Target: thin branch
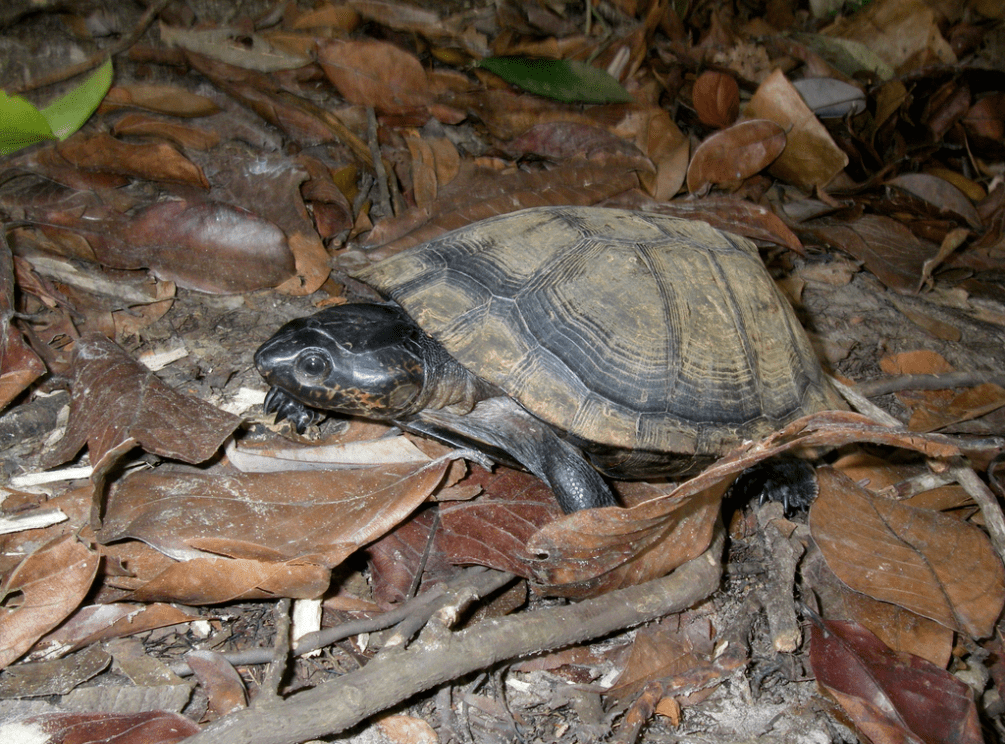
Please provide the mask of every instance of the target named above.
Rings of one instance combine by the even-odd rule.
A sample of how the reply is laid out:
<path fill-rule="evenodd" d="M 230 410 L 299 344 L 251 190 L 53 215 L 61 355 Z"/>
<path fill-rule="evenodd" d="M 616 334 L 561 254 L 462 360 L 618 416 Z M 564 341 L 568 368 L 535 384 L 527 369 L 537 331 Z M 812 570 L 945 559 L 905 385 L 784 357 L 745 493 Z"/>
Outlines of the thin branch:
<path fill-rule="evenodd" d="M 914 374 L 875 379 L 856 384 L 855 390 L 864 396 L 869 398 L 905 390 L 940 390 L 961 387 L 971 387 L 987 383 L 994 383 L 1005 387 L 1005 374 L 998 372 L 954 372 L 938 374 Z"/>
<path fill-rule="evenodd" d="M 724 530 L 720 523 L 710 549 L 667 576 L 570 605 L 553 607 L 505 618 L 485 621 L 455 634 L 430 626 L 413 646 L 377 657 L 363 668 L 272 705 L 268 701 L 220 719 L 186 742 L 203 743 L 244 742 L 298 742 L 337 733 L 424 690 L 474 671 L 487 668 L 502 661 L 593 639 L 687 609 L 717 589 L 722 569 L 721 558 L 724 542 Z"/>

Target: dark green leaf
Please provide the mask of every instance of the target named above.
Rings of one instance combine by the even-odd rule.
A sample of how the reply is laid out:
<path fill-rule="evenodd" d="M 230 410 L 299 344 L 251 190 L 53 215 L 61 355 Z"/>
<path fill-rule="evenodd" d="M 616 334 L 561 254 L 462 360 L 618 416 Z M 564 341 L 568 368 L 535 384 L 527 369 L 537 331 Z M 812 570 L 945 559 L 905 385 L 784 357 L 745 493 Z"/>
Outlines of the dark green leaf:
<path fill-rule="evenodd" d="M 579 61 L 512 57 L 484 58 L 478 65 L 529 92 L 563 102 L 602 103 L 623 103 L 633 101 L 632 96 L 619 84 L 617 80 L 605 71 Z"/>

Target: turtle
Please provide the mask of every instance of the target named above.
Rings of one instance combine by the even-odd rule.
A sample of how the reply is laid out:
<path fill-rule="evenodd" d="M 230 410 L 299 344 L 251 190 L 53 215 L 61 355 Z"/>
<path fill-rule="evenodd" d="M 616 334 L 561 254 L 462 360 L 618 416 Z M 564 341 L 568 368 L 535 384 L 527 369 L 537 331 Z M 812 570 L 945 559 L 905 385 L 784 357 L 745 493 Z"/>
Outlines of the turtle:
<path fill-rule="evenodd" d="M 774 283 L 752 241 L 700 222 L 645 212 L 595 207 L 547 206 L 495 216 L 446 233 L 368 267 L 354 276 L 379 294 L 381 301 L 340 304 L 286 323 L 254 354 L 256 367 L 270 387 L 264 409 L 290 421 L 300 433 L 331 411 L 383 420 L 451 444 L 476 448 L 493 459 L 516 463 L 547 483 L 565 513 L 618 504 L 605 478 L 632 479 L 691 475 L 743 442 L 764 436 L 804 415 L 842 406 L 791 306 Z"/>

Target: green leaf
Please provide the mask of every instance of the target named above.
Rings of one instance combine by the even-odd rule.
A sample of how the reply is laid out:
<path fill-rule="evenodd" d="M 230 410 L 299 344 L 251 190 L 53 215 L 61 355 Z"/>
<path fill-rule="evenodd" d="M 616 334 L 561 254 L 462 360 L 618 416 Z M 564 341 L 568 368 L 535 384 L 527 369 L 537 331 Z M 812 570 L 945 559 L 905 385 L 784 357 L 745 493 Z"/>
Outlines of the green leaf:
<path fill-rule="evenodd" d="M 623 103 L 633 101 L 632 96 L 619 84 L 617 80 L 605 71 L 579 61 L 509 57 L 494 57 L 481 60 L 480 66 L 498 75 L 507 81 L 529 92 L 563 102 L 602 103 Z"/>
<path fill-rule="evenodd" d="M 0 155 L 8 155 L 37 142 L 48 139 L 55 139 L 47 120 L 35 106 L 21 96 L 9 96 L 0 90 Z"/>
<path fill-rule="evenodd" d="M 40 111 L 35 105 L 18 95 L 9 96 L 0 90 L 0 155 L 8 155 L 38 142 L 53 139 L 63 140 L 82 126 L 101 102 L 111 85 L 113 74 L 112 62 L 110 58 L 79 85 L 51 103 Z"/>
<path fill-rule="evenodd" d="M 41 111 L 50 125 L 53 133 L 62 141 L 80 128 L 94 112 L 111 86 L 113 75 L 113 68 L 111 58 L 109 58 L 85 80 L 78 86 L 52 102 Z"/>

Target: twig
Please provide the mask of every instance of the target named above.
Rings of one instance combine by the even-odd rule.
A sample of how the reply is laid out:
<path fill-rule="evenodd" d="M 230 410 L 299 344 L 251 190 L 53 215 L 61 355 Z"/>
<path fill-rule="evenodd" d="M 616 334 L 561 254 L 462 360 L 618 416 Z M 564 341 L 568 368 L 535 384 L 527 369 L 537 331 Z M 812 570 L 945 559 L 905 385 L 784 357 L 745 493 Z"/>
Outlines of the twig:
<path fill-rule="evenodd" d="M 291 647 L 290 640 L 290 618 L 291 598 L 281 598 L 275 607 L 275 625 L 276 631 L 275 642 L 272 652 L 272 659 L 265 679 L 262 685 L 262 695 L 275 700 L 278 696 L 282 678 L 285 673 Z"/>
<path fill-rule="evenodd" d="M 474 584 L 486 595 L 512 580 L 513 575 L 502 572 L 492 572 L 482 567 L 469 567 L 445 588 L 434 589 L 372 619 L 363 619 L 305 634 L 298 639 L 293 648 L 294 656 L 299 657 L 347 638 L 392 627 L 411 617 L 427 620 L 443 606 L 454 602 L 450 595 Z M 222 653 L 223 657 L 234 666 L 270 663 L 274 656 L 273 650 L 269 648 L 258 648 L 237 652 Z M 181 677 L 193 674 L 189 666 L 184 662 L 171 665 L 172 672 Z"/>
<path fill-rule="evenodd" d="M 987 383 L 994 383 L 1005 387 L 1005 375 L 1000 372 L 954 372 L 939 374 L 918 374 L 881 378 L 856 384 L 855 390 L 863 396 L 870 398 L 902 390 L 939 390 L 960 387 L 971 387 Z"/>
<path fill-rule="evenodd" d="M 107 49 L 98 52 L 82 62 L 62 68 L 40 78 L 33 80 L 18 88 L 14 88 L 10 93 L 21 93 L 49 86 L 76 76 L 92 69 L 103 63 L 106 58 L 115 56 L 128 50 L 142 35 L 153 20 L 166 6 L 170 0 L 156 0 L 147 9 L 129 35 Z"/>
<path fill-rule="evenodd" d="M 394 216 L 392 205 L 387 173 L 381 155 L 378 132 L 378 124 L 373 107 L 367 107 L 367 116 L 368 130 L 367 135 L 373 166 L 373 170 L 377 180 L 379 202 L 381 210 L 386 217 Z"/>
<path fill-rule="evenodd" d="M 802 642 L 802 633 L 796 614 L 794 599 L 794 591 L 796 567 L 802 554 L 802 548 L 779 528 L 780 522 L 784 519 L 783 506 L 779 503 L 770 502 L 763 505 L 757 511 L 759 534 L 766 547 L 770 560 L 767 565 L 768 578 L 760 596 L 768 619 L 772 644 L 776 652 L 793 653 Z"/>
<path fill-rule="evenodd" d="M 857 411 L 871 418 L 876 422 L 890 427 L 903 428 L 903 423 L 871 402 L 858 390 L 858 386 L 853 387 L 845 384 L 835 378 L 830 377 L 830 382 L 851 405 Z"/>
<path fill-rule="evenodd" d="M 982 515 L 992 543 L 999 557 L 1005 562 L 1005 516 L 995 496 L 970 466 L 960 458 L 951 465 L 950 472 L 953 477 L 977 503 L 981 510 Z"/>
<path fill-rule="evenodd" d="M 596 638 L 688 608 L 715 590 L 722 572 L 721 558 L 725 532 L 720 524 L 710 549 L 665 577 L 567 606 L 557 606 L 502 619 L 484 621 L 458 633 L 421 639 L 410 647 L 374 659 L 364 667 L 333 681 L 294 695 L 280 704 L 267 703 L 219 719 L 187 742 L 208 743 L 235 742 L 298 742 L 340 732 L 364 719 L 431 687 L 505 660 Z"/>

